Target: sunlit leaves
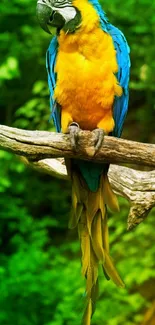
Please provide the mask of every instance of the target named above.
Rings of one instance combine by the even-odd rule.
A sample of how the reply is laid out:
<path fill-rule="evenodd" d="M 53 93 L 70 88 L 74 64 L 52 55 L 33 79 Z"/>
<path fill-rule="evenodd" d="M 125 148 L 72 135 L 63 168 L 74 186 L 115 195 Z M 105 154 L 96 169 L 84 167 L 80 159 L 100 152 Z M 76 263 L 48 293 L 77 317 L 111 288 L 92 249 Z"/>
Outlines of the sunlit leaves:
<path fill-rule="evenodd" d="M 19 77 L 19 67 L 17 59 L 14 57 L 8 57 L 6 61 L 1 65 L 0 70 L 0 81 L 5 79 L 8 80 Z"/>
<path fill-rule="evenodd" d="M 21 161 L 9 153 L 0 150 L 0 302 L 0 325 L 79 325 L 85 302 L 85 281 L 82 277 L 80 267 L 80 247 L 76 230 L 71 232 L 67 227 L 71 202 L 70 195 L 70 184 L 56 180 L 47 175 L 40 174 L 25 167 Z M 1 63 L 0 71 L 1 93 L 1 123 L 13 125 L 20 128 L 52 130 L 52 124 L 49 120 L 49 95 L 45 62 L 45 55 L 51 36 L 42 31 L 37 21 L 35 14 L 36 1 L 26 0 L 1 1 L 0 41 L 1 49 L 0 55 Z M 111 254 L 126 285 L 126 289 L 119 289 L 110 281 L 106 281 L 101 270 L 100 275 L 100 299 L 91 325 L 139 325 L 143 319 L 143 313 L 154 294 L 155 264 L 154 229 L 155 210 L 150 214 L 144 223 L 131 232 L 126 231 L 126 221 L 129 209 L 129 205 L 126 200 L 120 199 L 120 212 L 114 215 L 109 212 L 109 222 Z M 130 45 L 132 63 L 130 89 L 130 106 L 128 127 L 125 126 L 125 133 L 130 139 L 134 137 L 138 140 L 148 141 L 154 132 L 154 117 L 155 97 L 154 93 L 155 81 L 154 39 L 155 29 L 155 3 L 150 0 L 135 1 L 106 0 L 101 1 L 110 21 L 123 31 Z M 151 124 L 153 131 L 151 135 Z"/>

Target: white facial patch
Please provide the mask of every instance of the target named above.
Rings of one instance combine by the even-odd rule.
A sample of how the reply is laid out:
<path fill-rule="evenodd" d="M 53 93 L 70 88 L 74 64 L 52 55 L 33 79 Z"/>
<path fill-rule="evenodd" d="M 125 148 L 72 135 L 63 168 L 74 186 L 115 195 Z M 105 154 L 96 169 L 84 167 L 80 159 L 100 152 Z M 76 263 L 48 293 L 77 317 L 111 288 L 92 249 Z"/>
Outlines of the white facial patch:
<path fill-rule="evenodd" d="M 52 7 L 53 10 L 59 12 L 61 15 L 65 20 L 67 22 L 73 19 L 74 19 L 74 18 L 76 15 L 76 11 L 74 7 L 68 7 L 60 8 L 56 8 Z"/>

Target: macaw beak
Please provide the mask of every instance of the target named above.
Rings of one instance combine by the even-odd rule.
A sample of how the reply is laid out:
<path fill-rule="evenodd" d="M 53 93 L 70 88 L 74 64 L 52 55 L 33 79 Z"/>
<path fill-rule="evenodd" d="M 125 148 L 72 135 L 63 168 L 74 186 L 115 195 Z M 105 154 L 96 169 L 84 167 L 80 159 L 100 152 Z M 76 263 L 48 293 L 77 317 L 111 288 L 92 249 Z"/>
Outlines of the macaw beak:
<path fill-rule="evenodd" d="M 46 3 L 46 0 L 38 0 L 37 5 L 36 11 L 38 20 L 43 30 L 50 34 L 51 34 L 50 27 L 56 27 L 57 29 L 61 29 L 64 25 L 65 24 L 65 20 L 61 14 L 57 11 L 55 10 Z"/>
<path fill-rule="evenodd" d="M 50 34 L 51 34 L 50 29 L 49 31 L 48 25 L 50 22 L 50 17 L 52 17 L 53 9 L 48 6 L 47 6 L 45 1 L 43 0 L 38 0 L 37 5 L 36 12 L 39 23 L 43 30 Z"/>

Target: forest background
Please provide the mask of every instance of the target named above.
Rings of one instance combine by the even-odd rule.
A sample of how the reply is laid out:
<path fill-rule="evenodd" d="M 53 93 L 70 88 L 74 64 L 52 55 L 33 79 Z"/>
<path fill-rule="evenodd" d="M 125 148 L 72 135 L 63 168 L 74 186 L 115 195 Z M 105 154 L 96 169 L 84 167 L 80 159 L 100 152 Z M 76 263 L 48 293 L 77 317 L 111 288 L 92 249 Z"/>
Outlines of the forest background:
<path fill-rule="evenodd" d="M 76 231 L 70 231 L 67 226 L 70 208 L 70 195 L 71 185 L 66 181 L 57 180 L 47 175 L 39 173 L 27 168 L 18 158 L 4 151 L 0 151 L 0 325 L 79 325 L 83 310 L 84 298 L 84 281 L 81 276 L 80 265 L 80 249 Z M 38 24 L 35 11 L 36 1 L 26 0 L 1 0 L 0 7 L 1 16 L 0 25 L 0 62 L 0 84 L 1 88 L 0 103 L 0 123 L 10 126 L 34 130 L 54 130 L 52 122 L 49 123 L 49 95 L 45 63 L 45 55 L 51 36 L 42 31 Z M 155 303 L 155 264 L 154 225 L 155 209 L 151 212 L 145 222 L 131 232 L 126 231 L 126 222 L 129 206 L 127 201 L 120 198 L 121 212 L 113 216 L 109 212 L 109 222 L 111 249 L 111 253 L 126 284 L 126 289 L 117 289 L 113 283 L 106 281 L 101 272 L 100 276 L 101 287 L 99 303 L 91 325 L 155 325 L 155 316 L 153 316 L 153 307 Z M 131 48 L 131 59 L 132 65 L 130 87 L 130 100 L 129 111 L 122 136 L 128 139 L 153 143 L 155 139 L 154 127 L 155 123 L 155 49 L 154 45 L 155 33 L 155 3 L 151 0 L 105 0 L 101 2 L 111 22 L 123 31 Z M 146 322 L 150 314 L 153 319 Z"/>

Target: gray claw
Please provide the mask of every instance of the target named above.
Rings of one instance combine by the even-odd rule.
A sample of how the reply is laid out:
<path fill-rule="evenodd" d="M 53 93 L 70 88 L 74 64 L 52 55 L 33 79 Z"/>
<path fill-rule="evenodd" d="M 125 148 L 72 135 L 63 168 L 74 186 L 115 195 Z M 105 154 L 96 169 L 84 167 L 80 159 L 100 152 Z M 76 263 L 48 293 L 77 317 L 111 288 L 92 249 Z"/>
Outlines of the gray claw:
<path fill-rule="evenodd" d="M 69 128 L 70 141 L 72 149 L 76 151 L 77 149 L 78 142 L 80 129 L 79 125 L 75 122 L 72 122 L 69 127 L 68 130 Z"/>
<path fill-rule="evenodd" d="M 104 130 L 99 128 L 97 129 L 96 129 L 92 131 L 95 135 L 95 140 L 94 145 L 95 149 L 95 153 L 101 148 L 104 138 Z"/>

